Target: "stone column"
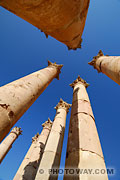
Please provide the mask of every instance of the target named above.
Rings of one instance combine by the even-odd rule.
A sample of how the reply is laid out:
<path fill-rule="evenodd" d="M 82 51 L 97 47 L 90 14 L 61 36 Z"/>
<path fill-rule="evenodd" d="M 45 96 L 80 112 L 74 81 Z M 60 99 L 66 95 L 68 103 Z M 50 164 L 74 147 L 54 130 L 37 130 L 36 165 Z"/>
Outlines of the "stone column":
<path fill-rule="evenodd" d="M 54 78 L 60 79 L 59 78 L 60 69 L 62 68 L 62 65 L 58 65 L 55 63 L 51 63 L 49 60 L 48 62 L 48 67 L 36 72 L 22 78 L 16 81 L 10 83 L 4 86 L 0 87 L 0 142 L 5 137 L 13 126 L 27 110 L 34 102 L 39 96 L 46 88 Z"/>
<path fill-rule="evenodd" d="M 9 151 L 12 147 L 12 145 L 21 133 L 22 132 L 21 129 L 22 128 L 14 127 L 11 131 L 10 133 L 4 140 L 0 145 L 0 164 L 4 158 Z"/>
<path fill-rule="evenodd" d="M 86 91 L 86 87 L 88 87 L 88 84 L 82 79 L 78 76 L 78 78 L 69 86 L 73 87 L 73 98 L 71 114 L 69 130 L 69 132 L 67 150 L 65 168 L 70 170 L 71 168 L 74 169 L 74 173 L 73 170 L 72 171 L 72 175 L 68 176 L 66 170 L 65 173 L 64 180 L 108 180 L 106 173 L 105 175 L 97 174 L 97 177 L 94 173 L 97 168 L 99 172 L 101 169 L 105 169 L 106 171 L 104 159 L 99 139 L 95 123 L 95 121 L 90 103 L 88 95 Z M 79 169 L 83 169 L 83 174 L 77 174 L 78 170 L 76 173 L 76 168 Z M 92 169 L 92 174 L 91 176 L 89 170 L 87 169 Z M 84 170 L 87 170 L 86 174 Z M 67 171 L 70 172 L 71 174 L 71 171 Z"/>
<path fill-rule="evenodd" d="M 23 161 L 22 162 L 22 163 L 19 168 L 14 178 L 15 179 L 20 179 L 21 177 L 24 178 L 24 173 L 25 169 L 24 169 L 27 165 L 29 162 L 31 155 L 32 157 L 32 152 L 34 148 L 36 145 L 39 135 L 39 133 L 38 133 L 33 137 L 32 138 L 32 143 Z"/>
<path fill-rule="evenodd" d="M 68 46 L 69 49 L 75 49 L 81 47 L 81 38 L 84 28 L 88 10 L 90 0 L 46 0 L 16 0 L 0 0 L 0 5 L 18 16 L 22 18 L 31 24 L 35 26 L 43 32 L 44 32 L 47 38 L 49 35 L 60 41 Z"/>
<path fill-rule="evenodd" d="M 48 117 L 48 119 L 43 125 L 42 123 L 43 129 L 40 135 L 38 133 L 33 139 L 32 137 L 32 141 L 33 141 L 31 146 L 23 161 L 18 170 L 14 178 L 14 180 L 34 180 L 35 178 L 35 176 L 37 172 L 38 166 L 41 160 L 45 145 L 47 141 L 52 125 L 52 123 Z"/>
<path fill-rule="evenodd" d="M 57 175 L 53 176 L 51 175 L 53 174 L 49 174 L 49 169 L 59 168 L 61 155 L 62 147 L 63 143 L 64 133 L 66 121 L 66 116 L 71 105 L 65 102 L 61 99 L 60 100 L 60 101 L 56 107 L 55 106 L 56 111 L 56 115 L 54 119 L 54 120 L 49 137 L 47 142 L 45 148 L 40 164 L 38 170 L 35 180 L 48 180 L 52 179 L 53 180 L 57 180 Z M 42 175 L 41 170 L 44 170 L 44 172 Z"/>
<path fill-rule="evenodd" d="M 101 72 L 108 76 L 110 78 L 118 84 L 120 85 L 120 56 L 112 56 L 104 55 L 101 50 L 100 50 L 97 56 L 94 57 L 92 61 L 88 63 L 88 64 L 93 66 L 99 73 Z"/>

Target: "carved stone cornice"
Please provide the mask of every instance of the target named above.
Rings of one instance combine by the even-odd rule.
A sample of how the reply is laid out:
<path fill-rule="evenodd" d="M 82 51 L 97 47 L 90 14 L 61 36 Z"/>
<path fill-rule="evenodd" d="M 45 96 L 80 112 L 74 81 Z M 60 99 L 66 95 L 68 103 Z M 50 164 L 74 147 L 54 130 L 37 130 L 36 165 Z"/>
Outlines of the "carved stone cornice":
<path fill-rule="evenodd" d="M 48 67 L 51 66 L 56 68 L 57 70 L 57 76 L 56 77 L 59 81 L 59 75 L 61 72 L 61 67 L 62 69 L 63 65 L 57 65 L 55 61 L 55 63 L 53 63 L 48 60 Z"/>
<path fill-rule="evenodd" d="M 51 129 L 52 125 L 52 122 L 49 117 L 48 120 L 44 123 L 42 125 L 43 128 L 47 128 Z"/>
<path fill-rule="evenodd" d="M 103 50 L 100 50 L 97 56 L 94 56 L 92 61 L 88 63 L 88 64 L 93 66 L 95 70 L 96 69 L 98 70 L 96 71 L 101 72 L 100 69 L 96 68 L 96 63 L 97 60 L 102 56 L 104 56 L 103 52 L 101 51 Z"/>
<path fill-rule="evenodd" d="M 68 113 L 70 108 L 72 105 L 67 103 L 61 99 L 60 100 L 56 107 L 55 108 L 56 110 L 60 108 L 64 108 L 67 112 Z"/>
<path fill-rule="evenodd" d="M 37 141 L 39 136 L 39 133 L 38 133 L 33 137 L 32 138 L 32 143 Z"/>
<path fill-rule="evenodd" d="M 89 85 L 88 83 L 79 76 L 78 77 L 71 85 L 70 83 L 70 85 L 73 89 L 76 84 L 81 83 L 87 88 Z"/>
<path fill-rule="evenodd" d="M 78 48 L 81 49 L 81 45 L 83 40 L 81 39 L 83 38 L 81 38 L 76 48 L 73 48 L 69 46 L 67 46 L 68 48 L 68 50 L 77 50 Z M 77 37 L 78 39 L 78 36 L 73 39 L 74 41 Z"/>
<path fill-rule="evenodd" d="M 18 136 L 22 134 L 22 132 L 21 128 L 17 127 L 14 127 L 11 131 L 10 133 L 14 133 Z"/>
<path fill-rule="evenodd" d="M 80 48 L 81 50 L 82 45 L 81 45 L 83 40 L 81 39 L 83 38 L 81 38 L 78 44 L 77 48 Z"/>

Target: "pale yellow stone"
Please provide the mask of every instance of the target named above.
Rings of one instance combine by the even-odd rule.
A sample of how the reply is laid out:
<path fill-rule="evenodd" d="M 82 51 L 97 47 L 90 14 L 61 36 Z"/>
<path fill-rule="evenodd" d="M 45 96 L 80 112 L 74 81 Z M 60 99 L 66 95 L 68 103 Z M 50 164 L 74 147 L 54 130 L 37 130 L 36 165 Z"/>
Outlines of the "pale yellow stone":
<path fill-rule="evenodd" d="M 81 113 L 76 116 L 72 116 L 72 119 L 70 123 L 69 134 L 68 148 L 67 151 L 69 153 L 74 151 L 78 151 L 78 149 L 89 150 L 92 152 L 94 152 L 102 157 L 103 157 L 103 155 L 101 147 L 99 140 L 99 139 L 96 127 L 95 122 L 92 117 L 86 114 L 82 113 Z"/>
<path fill-rule="evenodd" d="M 4 158 L 12 147 L 12 145 L 21 133 L 21 131 L 22 133 L 21 128 L 16 127 L 14 128 L 13 128 L 8 136 L 4 139 L 0 145 L 0 164 Z"/>
<path fill-rule="evenodd" d="M 108 180 L 107 173 L 104 161 L 104 159 L 98 155 L 94 153 L 87 151 L 83 151 L 79 149 L 79 151 L 77 151 L 70 153 L 69 157 L 70 158 L 66 159 L 66 162 L 69 166 L 70 164 L 69 169 L 73 169 L 75 170 L 73 175 L 65 176 L 64 175 L 64 180 Z M 78 170 L 77 172 L 76 169 L 80 169 L 81 174 L 79 173 L 77 174 Z M 66 166 L 65 168 L 67 168 Z"/>
<path fill-rule="evenodd" d="M 97 69 L 98 72 L 101 72 L 108 76 L 110 78 L 118 84 L 120 85 L 120 57 L 118 56 L 107 56 L 103 55 L 102 51 L 99 51 L 98 55 L 95 57 L 94 58 L 89 64 L 93 66 L 96 70 Z"/>
<path fill-rule="evenodd" d="M 85 86 L 83 86 L 80 82 L 78 83 L 74 86 L 73 93 L 73 100 L 75 101 L 82 100 L 86 101 L 85 100 L 89 102 L 89 98 L 87 93 L 86 90 Z M 80 91 L 82 93 L 76 93 L 76 91 Z"/>
<path fill-rule="evenodd" d="M 66 122 L 66 119 L 67 113 L 71 105 L 69 104 L 68 104 L 61 99 L 57 106 L 56 107 L 56 116 L 55 116 L 52 128 L 47 142 L 45 148 L 40 164 L 38 170 L 37 174 L 35 178 L 35 180 L 53 180 L 57 180 L 58 175 L 54 176 L 53 176 L 49 174 L 49 170 L 53 168 L 59 168 L 61 155 L 63 142 L 65 126 Z M 42 168 L 44 171 L 43 175 L 42 173 L 41 175 L 40 171 Z"/>
<path fill-rule="evenodd" d="M 12 82 L 4 86 L 0 87 L 0 141 L 7 135 L 10 130 L 14 125 L 27 110 L 35 101 L 43 91 L 44 91 L 54 78 L 59 78 L 60 69 L 62 68 L 62 65 L 58 65 L 55 63 L 51 63 L 49 60 L 48 63 L 48 67 L 36 72 L 22 78 L 18 80 Z"/>
<path fill-rule="evenodd" d="M 46 121 L 43 125 L 42 123 L 43 129 L 40 135 L 38 134 L 33 138 L 32 139 L 33 142 L 32 143 L 26 155 L 17 172 L 14 178 L 14 180 L 34 180 L 37 172 L 38 166 L 41 160 L 44 150 L 49 134 L 51 129 L 52 123 L 50 120 L 49 118 L 48 121 Z"/>
<path fill-rule="evenodd" d="M 73 100 L 71 114 L 70 122 L 68 139 L 67 150 L 65 168 L 70 170 L 71 168 L 76 169 L 93 169 L 93 172 L 98 168 L 107 170 L 106 169 L 102 151 L 95 123 L 94 117 L 87 92 L 85 87 L 88 87 L 88 84 L 82 79 L 78 76 L 78 77 L 71 85 L 73 88 Z M 64 176 L 64 180 L 108 180 L 107 175 L 105 174 L 101 176 L 101 174 L 97 175 L 97 176 L 87 173 L 85 174 L 81 174 L 75 175 L 77 174 L 70 175 L 69 173 L 69 177 L 66 173 Z"/>

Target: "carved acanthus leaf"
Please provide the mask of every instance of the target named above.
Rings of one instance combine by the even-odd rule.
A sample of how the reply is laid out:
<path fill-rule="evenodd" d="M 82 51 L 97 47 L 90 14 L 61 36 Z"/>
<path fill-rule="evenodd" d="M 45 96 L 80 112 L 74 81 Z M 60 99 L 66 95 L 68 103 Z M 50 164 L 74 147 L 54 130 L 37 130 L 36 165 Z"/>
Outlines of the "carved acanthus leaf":
<path fill-rule="evenodd" d="M 74 88 L 74 86 L 78 83 L 82 83 L 86 88 L 90 85 L 88 83 L 79 76 L 78 77 L 72 84 L 69 85 L 73 88 Z"/>
<path fill-rule="evenodd" d="M 38 132 L 33 138 L 32 136 L 32 142 L 36 142 L 38 140 L 39 134 Z"/>
<path fill-rule="evenodd" d="M 98 72 L 102 72 L 100 70 L 96 68 L 96 64 L 96 61 L 102 56 L 104 56 L 103 52 L 101 51 L 103 50 L 100 50 L 97 56 L 94 56 L 92 61 L 88 63 L 88 64 L 93 66 L 95 70 L 96 69 L 97 69 Z"/>
<path fill-rule="evenodd" d="M 69 110 L 72 105 L 67 103 L 61 99 L 60 100 L 56 107 L 55 108 L 56 110 L 60 108 L 64 108 L 68 113 L 69 111 Z"/>
<path fill-rule="evenodd" d="M 55 61 L 55 63 L 53 63 L 48 60 L 48 67 L 51 66 L 51 67 L 55 67 L 57 70 L 57 76 L 56 77 L 59 81 L 59 75 L 61 72 L 61 67 L 62 69 L 63 65 L 57 65 Z"/>
<path fill-rule="evenodd" d="M 14 127 L 11 131 L 11 133 L 14 133 L 18 136 L 22 134 L 22 132 L 21 128 L 17 127 Z"/>
<path fill-rule="evenodd" d="M 42 124 L 43 128 L 51 128 L 52 126 L 52 122 L 49 117 L 48 120 L 44 123 Z"/>

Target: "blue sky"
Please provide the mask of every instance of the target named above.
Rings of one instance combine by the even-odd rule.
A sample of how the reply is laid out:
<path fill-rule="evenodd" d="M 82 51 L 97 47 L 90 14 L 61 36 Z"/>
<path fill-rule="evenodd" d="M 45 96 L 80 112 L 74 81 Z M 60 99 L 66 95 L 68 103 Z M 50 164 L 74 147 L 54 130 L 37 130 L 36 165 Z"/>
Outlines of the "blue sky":
<path fill-rule="evenodd" d="M 68 85 L 77 78 L 78 74 L 91 85 L 87 89 L 91 102 L 102 147 L 107 168 L 108 167 L 112 167 L 116 169 L 116 175 L 108 178 L 111 180 L 120 180 L 120 143 L 119 139 L 120 135 L 120 112 L 120 94 L 119 85 L 118 85 L 102 73 L 100 74 L 90 66 L 87 63 L 92 60 L 93 56 L 97 55 L 98 52 L 101 48 L 104 54 L 119 56 L 120 52 L 120 0 L 101 0 L 99 1 L 91 0 L 83 36 L 82 49 L 68 51 L 66 46 L 51 37 L 47 39 L 43 33 L 35 27 L 20 18 L 0 7 L 0 82 L 0 86 L 4 85 L 10 82 L 47 66 L 47 61 L 48 59 L 59 64 L 63 64 L 62 72 L 59 81 L 55 79 L 37 100 L 16 124 L 16 126 L 21 127 L 23 131 L 23 135 L 18 138 L 2 163 L 0 167 L 0 180 L 12 180 L 27 151 L 31 144 L 31 139 L 37 132 L 41 132 L 42 129 L 41 124 L 50 117 L 52 121 L 56 113 L 54 108 L 61 98 L 69 103 L 72 103 L 72 88 Z M 64 167 L 66 146 L 68 130 L 70 115 L 70 111 L 67 117 L 67 122 L 64 142 L 61 163 Z M 62 180 L 61 176 L 58 180 Z"/>

